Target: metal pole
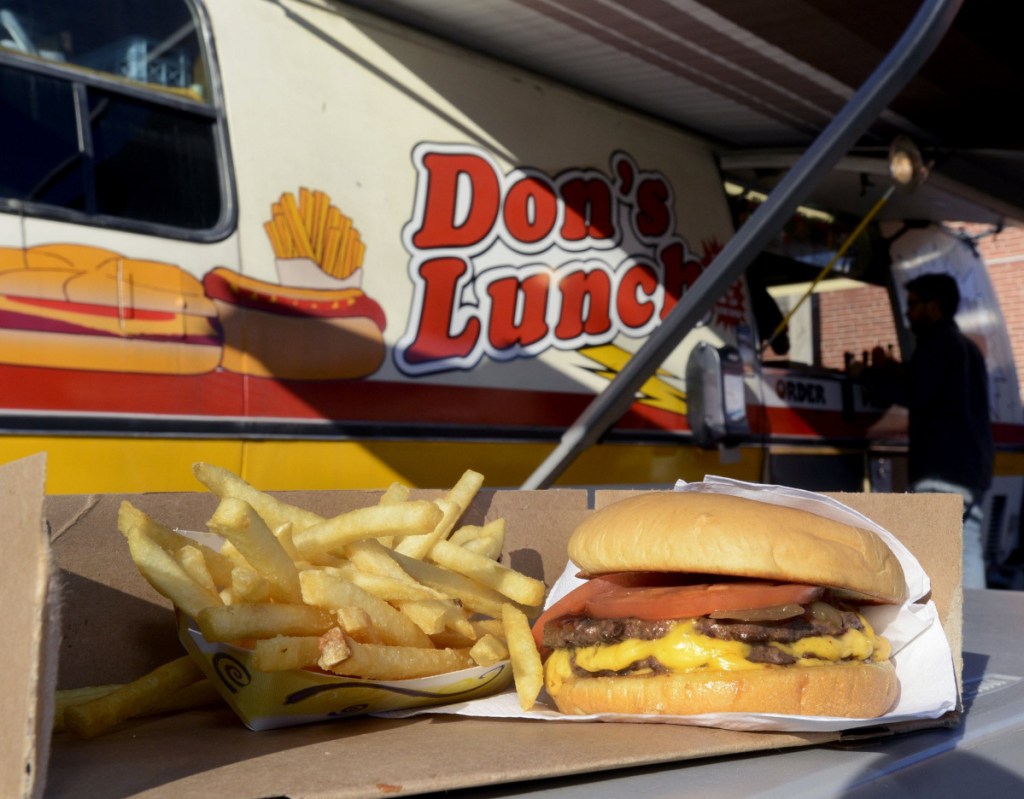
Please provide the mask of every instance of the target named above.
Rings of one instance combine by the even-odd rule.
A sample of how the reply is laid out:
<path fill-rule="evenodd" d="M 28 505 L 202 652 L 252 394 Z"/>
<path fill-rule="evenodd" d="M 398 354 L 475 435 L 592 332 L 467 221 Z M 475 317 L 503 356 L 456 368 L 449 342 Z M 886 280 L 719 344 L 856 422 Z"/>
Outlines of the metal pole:
<path fill-rule="evenodd" d="M 829 172 L 927 60 L 949 29 L 963 0 L 926 0 L 892 50 L 745 224 L 737 231 L 711 265 L 602 393 L 598 394 L 561 438 L 560 443 L 520 487 L 524 489 L 548 488 L 579 454 L 598 441 L 632 404 L 637 391 L 709 309 L 711 304 L 730 287 L 788 219 L 820 179 Z"/>

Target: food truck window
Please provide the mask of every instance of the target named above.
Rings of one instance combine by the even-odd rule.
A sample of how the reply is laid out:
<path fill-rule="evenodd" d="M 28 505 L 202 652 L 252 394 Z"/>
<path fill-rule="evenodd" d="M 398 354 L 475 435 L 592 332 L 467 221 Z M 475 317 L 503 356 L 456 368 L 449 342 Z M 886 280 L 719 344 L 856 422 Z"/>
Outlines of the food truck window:
<path fill-rule="evenodd" d="M 62 207 L 85 210 L 85 200 L 80 167 L 76 168 L 79 151 L 75 107 L 71 86 L 64 81 L 0 65 L 0 102 L 2 106 L 4 123 L 0 126 L 0 149 L 5 155 L 4 167 L 0 172 L 0 192 L 3 196 L 26 200 L 34 196 L 35 188 L 46 176 L 51 175 L 49 192 L 54 202 Z"/>
<path fill-rule="evenodd" d="M 194 10 L 183 0 L 91 0 L 87 3 L 70 0 L 0 0 L 0 48 L 43 60 L 82 67 L 135 82 L 184 91 L 199 99 L 209 95 L 208 80 Z"/>
<path fill-rule="evenodd" d="M 0 0 L 0 142 L 7 161 L 15 165 L 0 177 L 0 203 L 16 201 L 25 213 L 90 222 L 83 215 L 132 230 L 161 225 L 161 234 L 195 238 L 222 236 L 228 218 L 223 123 L 211 85 L 212 68 L 205 50 L 197 9 L 185 0 L 97 0 L 85 4 L 71 0 Z"/>
<path fill-rule="evenodd" d="M 875 223 L 868 226 L 848 245 L 846 240 L 860 227 L 859 220 L 801 205 L 779 233 L 774 237 L 745 272 L 763 360 L 780 366 L 797 366 L 831 370 L 844 368 L 847 351 L 861 357 L 863 350 L 894 341 L 887 289 L 889 261 L 888 250 Z M 742 225 L 764 199 L 763 194 L 729 183 L 724 184 L 736 224 Z M 865 325 L 865 319 L 873 319 L 872 325 Z"/>

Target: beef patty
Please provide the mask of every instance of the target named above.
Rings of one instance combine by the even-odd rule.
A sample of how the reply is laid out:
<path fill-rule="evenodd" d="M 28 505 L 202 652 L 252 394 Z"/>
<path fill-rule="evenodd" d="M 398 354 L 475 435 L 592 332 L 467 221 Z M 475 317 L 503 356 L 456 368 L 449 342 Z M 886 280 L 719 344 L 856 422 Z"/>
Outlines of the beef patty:
<path fill-rule="evenodd" d="M 782 620 L 754 622 L 700 617 L 694 620 L 695 631 L 712 638 L 745 643 L 751 647 L 747 659 L 752 662 L 786 665 L 796 662 L 794 657 L 771 645 L 773 643 L 792 643 L 804 638 L 816 636 L 841 636 L 850 629 L 863 630 L 863 624 L 856 613 L 837 609 L 834 613 L 816 615 L 806 612 L 802 615 Z M 543 644 L 549 648 L 581 648 L 602 644 L 614 644 L 628 639 L 653 640 L 666 636 L 676 623 L 672 620 L 647 621 L 634 618 L 620 619 L 596 619 L 584 617 L 564 617 L 549 622 L 543 630 Z M 663 670 L 653 657 L 633 664 L 621 673 L 642 669 Z"/>

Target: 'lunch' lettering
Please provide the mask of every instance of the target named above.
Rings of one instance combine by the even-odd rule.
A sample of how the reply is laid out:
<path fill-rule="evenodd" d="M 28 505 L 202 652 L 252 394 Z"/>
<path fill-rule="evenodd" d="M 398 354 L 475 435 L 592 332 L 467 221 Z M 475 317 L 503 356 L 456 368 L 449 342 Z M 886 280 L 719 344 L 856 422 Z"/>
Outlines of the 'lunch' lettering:
<path fill-rule="evenodd" d="M 422 144 L 413 151 L 417 185 L 413 214 L 403 231 L 403 243 L 410 254 L 409 275 L 415 289 L 407 327 L 394 352 L 395 365 L 409 375 L 472 368 L 484 356 L 499 361 L 535 356 L 550 348 L 571 350 L 610 343 L 620 334 L 636 338 L 649 335 L 701 275 L 719 248 L 716 242 L 703 242 L 705 254 L 698 258 L 675 232 L 673 187 L 660 173 L 640 170 L 627 153 L 614 153 L 609 175 L 590 169 L 570 169 L 553 177 L 524 167 L 504 172 L 488 152 L 464 145 Z"/>

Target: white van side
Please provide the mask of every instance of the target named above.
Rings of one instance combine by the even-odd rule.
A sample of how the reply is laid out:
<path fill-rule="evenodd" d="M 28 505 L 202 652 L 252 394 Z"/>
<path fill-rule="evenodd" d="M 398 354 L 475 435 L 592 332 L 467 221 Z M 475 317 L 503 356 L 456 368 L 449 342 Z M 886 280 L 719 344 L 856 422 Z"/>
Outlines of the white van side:
<path fill-rule="evenodd" d="M 738 195 L 726 193 L 713 146 L 672 126 L 344 4 L 331 2 L 215 0 L 118 0 L 116 15 L 103 2 L 7 0 L 0 23 L 0 143 L 6 155 L 0 179 L 0 460 L 48 450 L 50 493 L 192 489 L 191 462 L 215 461 L 270 489 L 382 487 L 397 479 L 420 486 L 451 484 L 466 467 L 479 470 L 492 485 L 519 485 L 715 259 L 741 217 Z M 760 310 L 766 286 L 743 278 L 730 288 L 649 379 L 621 421 L 562 475 L 560 484 L 663 485 L 712 473 L 831 489 L 896 488 L 905 445 L 905 415 L 867 404 L 840 371 L 815 363 L 813 323 L 800 335 L 801 315 L 788 320 L 789 350 L 766 349 L 779 309 Z M 1024 466 L 1020 400 L 1000 335 L 999 309 L 981 261 L 952 242 L 943 257 L 957 268 L 975 320 L 984 317 L 998 422 L 1000 501 L 1011 510 L 997 523 L 1005 549 L 1016 541 Z M 852 257 L 838 272 L 898 288 L 911 254 L 895 254 L 896 267 L 865 277 Z M 915 233 L 922 248 L 948 239 L 948 231 L 936 226 Z"/>

